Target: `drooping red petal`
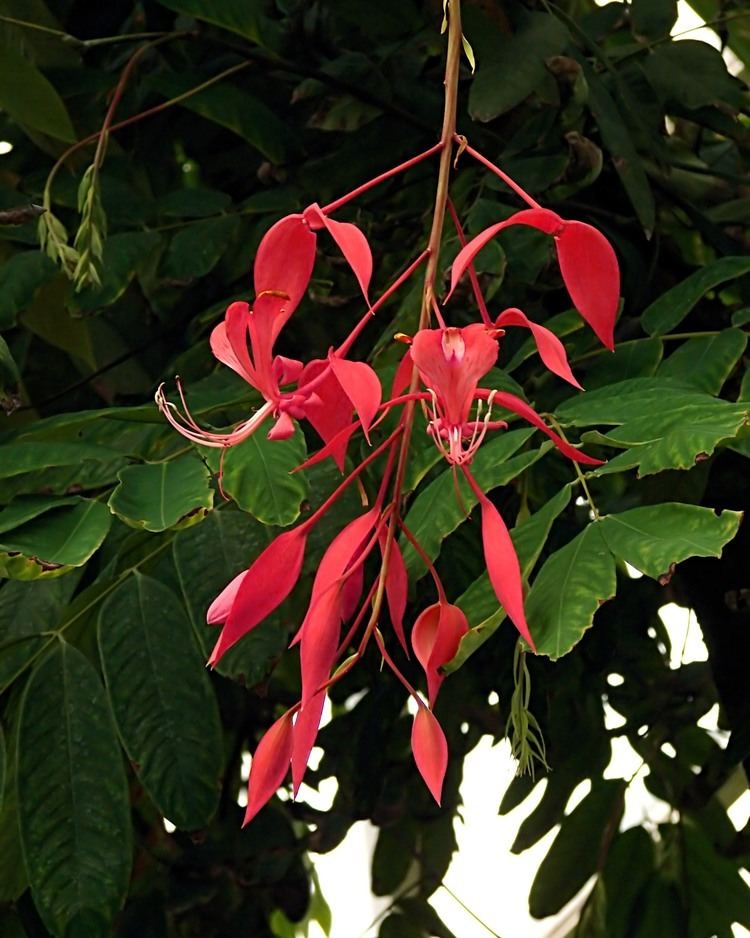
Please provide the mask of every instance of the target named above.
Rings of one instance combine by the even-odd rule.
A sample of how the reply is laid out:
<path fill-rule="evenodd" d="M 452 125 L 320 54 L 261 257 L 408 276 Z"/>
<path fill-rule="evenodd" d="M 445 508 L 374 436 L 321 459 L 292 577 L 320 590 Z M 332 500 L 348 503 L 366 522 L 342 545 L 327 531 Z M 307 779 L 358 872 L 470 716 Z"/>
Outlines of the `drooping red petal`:
<path fill-rule="evenodd" d="M 254 286 L 257 296 L 267 290 L 285 292 L 289 298 L 287 307 L 290 314 L 298 305 L 308 286 L 315 261 L 316 238 L 301 214 L 292 214 L 276 222 L 262 238 L 255 257 L 254 268 Z"/>
<path fill-rule="evenodd" d="M 351 437 L 360 426 L 359 421 L 345 427 L 326 444 L 292 471 L 296 472 L 307 469 L 329 457 L 333 458 L 339 469 L 343 471 L 347 446 Z"/>
<path fill-rule="evenodd" d="M 408 347 L 395 372 L 391 388 L 391 397 L 397 397 L 410 386 L 414 365 L 409 347 Z"/>
<path fill-rule="evenodd" d="M 326 698 L 326 692 L 319 692 L 306 703 L 298 713 L 294 726 L 294 739 L 291 759 L 292 769 L 293 792 L 296 797 L 304 777 L 311 751 L 315 743 Z"/>
<path fill-rule="evenodd" d="M 430 707 L 433 707 L 444 676 L 439 669 L 455 656 L 460 640 L 468 630 L 468 622 L 462 610 L 453 604 L 439 602 L 424 610 L 418 617 L 412 630 L 411 639 L 415 654 L 426 674 Z"/>
<path fill-rule="evenodd" d="M 313 225 L 322 224 L 334 239 L 355 275 L 366 299 L 372 274 L 373 264 L 371 251 L 366 238 L 359 228 L 350 223 L 336 221 L 327 217 L 316 203 L 306 209 L 305 216 Z"/>
<path fill-rule="evenodd" d="M 213 329 L 210 338 L 210 346 L 213 354 L 218 360 L 232 369 L 254 387 L 257 379 L 254 366 L 250 359 L 248 351 L 248 336 L 247 332 L 249 315 L 249 307 L 247 303 L 241 302 L 234 302 L 228 307 L 224 320 Z"/>
<path fill-rule="evenodd" d="M 359 565 L 349 578 L 348 577 L 342 589 L 341 600 L 341 619 L 345 622 L 353 616 L 356 610 L 362 595 L 364 579 L 364 565 Z"/>
<path fill-rule="evenodd" d="M 451 270 L 451 286 L 447 299 L 452 294 L 459 280 L 476 256 L 487 243 L 501 231 L 513 225 L 519 224 L 533 227 L 547 234 L 553 234 L 561 228 L 563 221 L 556 213 L 540 208 L 521 210 L 502 222 L 491 226 L 478 234 L 462 248 L 454 260 Z"/>
<path fill-rule="evenodd" d="M 618 263 L 614 250 L 604 235 L 594 227 L 580 221 L 568 221 L 555 239 L 559 264 L 565 285 L 575 306 L 605 346 L 610 350 L 614 348 L 613 333 L 620 293 L 620 279 Z"/>
<path fill-rule="evenodd" d="M 286 440 L 291 438 L 295 432 L 295 426 L 293 421 L 288 413 L 282 412 L 277 419 L 272 428 L 268 432 L 266 437 L 270 440 Z"/>
<path fill-rule="evenodd" d="M 440 806 L 443 785 L 448 759 L 448 748 L 444 734 L 436 718 L 425 706 L 419 706 L 412 726 L 411 745 L 416 765 L 434 799 Z"/>
<path fill-rule="evenodd" d="M 230 581 L 230 582 L 214 600 L 209 607 L 206 614 L 207 625 L 212 625 L 223 624 L 226 620 L 242 583 L 248 571 L 244 570 Z"/>
<path fill-rule="evenodd" d="M 209 660 L 209 665 L 214 666 L 228 649 L 254 628 L 283 602 L 296 584 L 302 568 L 308 531 L 301 527 L 284 532 L 274 539 L 255 560 L 246 573 L 240 584 L 223 628 Z"/>
<path fill-rule="evenodd" d="M 350 434 L 342 433 L 351 423 L 354 408 L 349 398 L 331 369 L 328 360 L 314 360 L 306 365 L 299 379 L 297 391 L 304 393 L 305 387 L 316 381 L 324 370 L 328 372 L 319 383 L 315 383 L 313 394 L 304 406 L 305 416 L 326 444 L 333 444 L 325 455 L 331 455 L 339 469 L 343 471 Z M 355 423 L 352 427 L 352 433 L 357 428 Z"/>
<path fill-rule="evenodd" d="M 604 461 L 588 455 L 569 444 L 547 426 L 539 415 L 526 403 L 515 395 L 505 392 L 495 391 L 493 398 L 494 403 L 515 413 L 542 431 L 554 442 L 557 449 L 569 458 L 578 463 L 589 465 L 603 465 Z M 477 396 L 486 400 L 493 393 L 485 389 L 478 389 Z"/>
<path fill-rule="evenodd" d="M 351 361 L 337 357 L 330 352 L 329 361 L 333 373 L 359 416 L 365 436 L 369 442 L 369 429 L 376 415 L 382 399 L 382 392 L 380 382 L 374 370 L 364 362 Z"/>
<path fill-rule="evenodd" d="M 248 787 L 248 800 L 243 823 L 243 827 L 249 823 L 280 787 L 289 768 L 293 742 L 291 713 L 287 712 L 268 729 L 260 741 L 251 762 Z"/>
<path fill-rule="evenodd" d="M 404 626 L 403 621 L 407 603 L 408 593 L 408 577 L 402 553 L 397 540 L 393 538 L 386 576 L 386 594 L 391 622 L 397 637 L 408 658 L 409 655 L 408 648 L 404 632 Z M 384 531 L 380 538 L 381 554 L 385 545 L 386 535 Z"/>
<path fill-rule="evenodd" d="M 542 360 L 549 370 L 577 388 L 584 390 L 573 374 L 568 361 L 564 346 L 560 339 L 549 329 L 528 319 L 520 309 L 510 308 L 502 312 L 494 324 L 499 327 L 510 326 L 520 326 L 528 328 L 531 332 Z"/>
<path fill-rule="evenodd" d="M 304 628 L 300 630 L 300 655 L 302 686 L 302 704 L 304 708 L 330 676 L 340 637 L 341 609 L 341 584 L 334 584 L 321 595 L 314 599 L 305 618 Z"/>

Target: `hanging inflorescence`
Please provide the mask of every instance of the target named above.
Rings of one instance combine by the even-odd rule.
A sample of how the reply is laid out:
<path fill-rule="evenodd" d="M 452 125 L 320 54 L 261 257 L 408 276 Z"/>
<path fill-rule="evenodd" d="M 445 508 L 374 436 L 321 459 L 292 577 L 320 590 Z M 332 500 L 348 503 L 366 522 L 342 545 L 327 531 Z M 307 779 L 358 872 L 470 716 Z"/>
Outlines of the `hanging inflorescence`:
<path fill-rule="evenodd" d="M 614 252 L 602 233 L 585 223 L 566 220 L 539 205 L 502 172 L 456 137 L 459 146 L 498 174 L 530 205 L 466 242 L 452 206 L 448 206 L 463 246 L 452 266 L 449 297 L 464 274 L 469 272 L 480 320 L 464 327 L 449 326 L 433 294 L 434 275 L 426 279 L 421 324 L 413 336 L 397 335 L 406 348 L 385 401 L 378 376 L 367 363 L 349 358 L 351 347 L 383 302 L 425 262 L 437 263 L 434 238 L 374 304 L 367 299 L 373 265 L 369 243 L 356 225 L 331 218 L 333 212 L 359 193 L 426 158 L 449 149 L 454 141 L 443 142 L 326 207 L 315 205 L 279 220 L 263 237 L 254 262 L 255 302 L 231 304 L 210 338 L 213 354 L 263 396 L 263 406 L 228 433 L 212 433 L 200 427 L 190 413 L 180 388 L 181 409 L 167 400 L 162 386 L 156 396 L 160 408 L 177 431 L 197 444 L 226 449 L 263 430 L 272 441 L 290 438 L 297 422 L 308 421 L 324 445 L 300 469 L 330 457 L 343 473 L 351 437 L 361 430 L 372 449 L 307 520 L 275 538 L 252 565 L 229 583 L 208 609 L 208 623 L 222 628 L 208 663 L 212 665 L 287 599 L 301 575 L 308 535 L 348 486 L 377 461 L 383 470 L 372 505 L 337 533 L 318 565 L 308 609 L 292 643 L 300 648 L 302 698 L 271 726 L 259 743 L 251 765 L 246 824 L 282 784 L 291 763 L 294 793 L 299 789 L 316 738 L 328 688 L 346 674 L 374 641 L 383 659 L 416 702 L 411 744 L 417 767 L 438 803 L 448 758 L 446 739 L 432 711 L 444 677 L 441 668 L 454 657 L 468 624 L 463 610 L 449 602 L 436 570 L 403 519 L 403 483 L 416 407 L 423 409 L 429 435 L 454 472 L 463 475 L 480 504 L 483 548 L 489 578 L 498 600 L 531 651 L 536 647 L 525 618 L 521 568 L 502 516 L 471 474 L 471 462 L 486 436 L 506 428 L 502 415 L 511 412 L 545 433 L 563 455 L 583 465 L 601 464 L 557 435 L 528 404 L 514 394 L 481 385 L 497 359 L 503 330 L 516 326 L 530 330 L 545 368 L 579 389 L 560 339 L 515 307 L 490 317 L 472 266 L 476 254 L 500 231 L 522 224 L 553 238 L 563 280 L 575 307 L 606 347 L 611 348 L 619 294 L 619 272 Z M 331 237 L 357 278 L 367 309 L 344 342 L 323 358 L 304 362 L 273 354 L 276 340 L 304 296 L 312 274 L 318 237 Z M 426 700 L 412 687 L 387 650 L 379 627 L 384 606 L 403 653 L 410 654 L 404 623 L 409 583 L 400 543 L 409 542 L 425 562 L 434 582 L 438 600 L 418 614 L 410 635 L 411 649 L 426 674 Z M 395 410 L 396 426 L 377 445 L 372 435 Z M 364 565 L 373 554 L 380 557 L 378 571 L 369 583 Z M 359 634 L 354 654 L 348 652 Z"/>

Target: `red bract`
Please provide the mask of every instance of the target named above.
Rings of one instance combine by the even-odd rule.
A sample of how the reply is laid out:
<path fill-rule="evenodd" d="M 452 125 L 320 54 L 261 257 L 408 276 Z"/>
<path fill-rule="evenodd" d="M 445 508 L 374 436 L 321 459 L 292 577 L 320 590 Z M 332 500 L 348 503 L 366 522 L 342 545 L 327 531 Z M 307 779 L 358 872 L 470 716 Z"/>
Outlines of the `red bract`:
<path fill-rule="evenodd" d="M 248 800 L 243 825 L 247 825 L 280 787 L 288 771 L 292 753 L 293 738 L 292 733 L 292 711 L 288 711 L 268 729 L 259 743 L 251 763 L 248 786 Z"/>
<path fill-rule="evenodd" d="M 443 732 L 436 718 L 424 705 L 419 705 L 412 727 L 411 742 L 412 750 L 416 765 L 435 801 L 440 805 L 442 797 L 442 790 L 448 759 L 447 743 Z"/>
<path fill-rule="evenodd" d="M 460 607 L 441 601 L 423 610 L 415 622 L 411 636 L 411 640 L 415 655 L 425 671 L 428 687 L 428 697 L 431 709 L 433 707 L 440 687 L 445 677 L 439 670 L 455 656 L 461 639 L 468 630 L 468 621 Z"/>

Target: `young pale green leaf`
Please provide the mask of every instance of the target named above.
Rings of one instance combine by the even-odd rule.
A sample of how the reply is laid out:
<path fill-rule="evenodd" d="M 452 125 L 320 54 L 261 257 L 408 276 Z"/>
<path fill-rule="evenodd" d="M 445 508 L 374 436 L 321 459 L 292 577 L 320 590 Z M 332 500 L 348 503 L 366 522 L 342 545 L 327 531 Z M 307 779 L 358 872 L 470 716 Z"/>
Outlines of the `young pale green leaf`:
<path fill-rule="evenodd" d="M 50 573 L 62 572 L 60 568 L 70 568 L 83 565 L 100 546 L 107 534 L 111 524 L 111 517 L 105 505 L 97 501 L 80 498 L 48 500 L 49 509 L 44 507 L 44 499 L 33 499 L 25 512 L 24 500 L 18 499 L 0 514 L 0 570 L 4 570 L 3 575 L 19 579 L 32 579 Z M 16 552 L 22 556 L 15 559 Z"/>
<path fill-rule="evenodd" d="M 206 625 L 206 613 L 210 604 L 233 577 L 248 567 L 268 544 L 274 534 L 268 528 L 239 511 L 223 509 L 211 513 L 202 524 L 179 532 L 173 542 L 173 556 L 181 595 L 189 614 L 204 660 L 208 656 L 217 636 L 216 630 Z M 278 659 L 287 645 L 288 628 L 278 614 L 274 614 L 225 654 L 216 668 L 220 674 L 240 680 L 247 686 L 255 686 L 266 678 L 274 661 Z"/>
<path fill-rule="evenodd" d="M 594 614 L 601 604 L 615 595 L 616 587 L 615 562 L 600 532 L 600 523 L 594 521 L 571 541 L 548 558 L 539 572 L 526 600 L 527 621 L 539 653 L 556 660 L 569 652 L 593 623 Z"/>
<path fill-rule="evenodd" d="M 718 259 L 700 268 L 680 283 L 663 294 L 646 309 L 641 318 L 641 326 L 650 335 L 661 335 L 669 332 L 681 322 L 707 292 L 725 282 L 736 278 L 750 272 L 750 257 L 742 256 L 730 256 Z"/>
<path fill-rule="evenodd" d="M 122 743 L 140 780 L 163 815 L 181 830 L 196 830 L 208 824 L 218 804 L 223 757 L 220 723 L 216 700 L 185 609 L 169 588 L 152 578 L 137 574 L 125 580 L 106 600 L 99 611 L 98 640 L 106 688 Z"/>
<path fill-rule="evenodd" d="M 682 381 L 687 385 L 709 393 L 718 395 L 743 354 L 748 342 L 747 334 L 739 329 L 727 329 L 716 335 L 692 338 L 681 345 L 659 366 L 657 375 Z"/>
<path fill-rule="evenodd" d="M 34 671 L 24 691 L 21 706 L 18 749 L 18 789 L 21 844 L 34 902 L 48 930 L 56 936 L 71 934 L 106 935 L 127 894 L 131 866 L 132 836 L 128 790 L 120 749 L 103 687 L 94 668 L 79 651 L 61 641 Z"/>
<path fill-rule="evenodd" d="M 490 121 L 521 103 L 541 84 L 547 74 L 544 60 L 561 53 L 568 39 L 568 32 L 564 25 L 552 13 L 530 13 L 524 20 L 519 30 L 510 38 L 499 41 L 493 46 L 491 56 L 485 53 L 481 57 L 480 66 L 471 87 L 469 101 L 469 109 L 473 119 L 484 122 Z"/>
<path fill-rule="evenodd" d="M 466 484 L 460 488 L 464 506 L 459 505 L 456 492 L 457 478 L 452 469 L 447 469 L 423 489 L 413 502 L 404 521 L 431 560 L 438 556 L 443 540 L 465 520 L 466 514 L 476 503 L 476 497 Z M 472 473 L 483 491 L 488 491 L 513 479 L 542 455 L 540 449 L 513 456 L 535 431 L 526 428 L 501 434 L 485 442 L 478 451 L 472 464 Z M 425 573 L 425 565 L 409 542 L 403 542 L 404 561 L 411 577 Z"/>
<path fill-rule="evenodd" d="M 540 918 L 555 914 L 580 890 L 596 869 L 601 849 L 618 825 L 623 809 L 624 781 L 618 779 L 597 781 L 587 796 L 563 821 L 560 829 L 548 852 L 538 869 L 529 893 L 529 908 L 533 917 Z"/>
<path fill-rule="evenodd" d="M 455 601 L 466 614 L 471 627 L 461 640 L 455 657 L 442 669 L 448 673 L 458 669 L 497 629 L 506 617 L 503 609 L 498 604 L 497 598 L 485 572 Z M 526 579 L 534 568 L 555 520 L 570 502 L 571 488 L 567 485 L 539 510 L 512 529 L 510 533 L 519 559 L 522 575 Z"/>
<path fill-rule="evenodd" d="M 303 433 L 299 430 L 288 440 L 269 440 L 262 429 L 258 433 L 226 451 L 223 468 L 222 485 L 225 492 L 234 499 L 241 508 L 266 525 L 288 526 L 299 517 L 302 502 L 307 497 L 308 489 L 305 479 L 301 474 L 290 473 L 306 459 L 306 448 Z M 208 457 L 210 464 L 218 469 L 217 451 L 212 451 Z"/>
<path fill-rule="evenodd" d="M 726 510 L 717 515 L 710 508 L 680 503 L 666 503 L 637 508 L 603 518 L 598 527 L 610 551 L 617 557 L 654 579 L 661 580 L 669 578 L 675 565 L 692 556 L 720 556 L 723 546 L 736 536 L 743 513 Z"/>
<path fill-rule="evenodd" d="M 162 277 L 179 282 L 188 282 L 207 275 L 216 265 L 227 250 L 238 231 L 240 222 L 238 217 L 228 215 L 217 218 L 209 218 L 190 224 L 178 231 L 171 241 L 166 253 L 162 270 Z"/>
<path fill-rule="evenodd" d="M 165 462 L 126 467 L 118 473 L 119 482 L 108 500 L 109 509 L 128 525 L 154 532 L 162 531 L 180 524 L 193 523 L 202 519 L 213 505 L 213 494 L 210 472 L 202 461 L 192 453 Z"/>
<path fill-rule="evenodd" d="M 57 267 L 47 256 L 39 251 L 25 251 L 11 256 L 0 268 L 0 329 L 9 329 L 16 324 L 17 317 L 31 302 L 38 288 L 55 277 L 57 273 Z"/>
<path fill-rule="evenodd" d="M 0 107 L 22 126 L 24 125 L 67 143 L 75 141 L 76 135 L 65 105 L 56 90 L 43 74 L 19 50 L 19 46 L 4 41 L 0 46 Z"/>

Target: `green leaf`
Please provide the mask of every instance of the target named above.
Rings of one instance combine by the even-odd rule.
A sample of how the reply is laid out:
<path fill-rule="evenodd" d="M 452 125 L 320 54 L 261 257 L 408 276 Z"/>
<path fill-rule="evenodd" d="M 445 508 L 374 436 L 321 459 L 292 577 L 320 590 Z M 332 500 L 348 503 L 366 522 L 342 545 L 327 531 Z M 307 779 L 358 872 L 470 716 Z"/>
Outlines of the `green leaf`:
<path fill-rule="evenodd" d="M 697 388 L 711 394 L 718 394 L 740 359 L 747 345 L 747 334 L 738 329 L 727 329 L 717 335 L 692 338 L 684 343 L 663 362 L 657 371 L 657 375 L 682 381 L 687 385 Z"/>
<path fill-rule="evenodd" d="M 66 571 L 60 568 L 81 566 L 95 553 L 108 533 L 111 523 L 111 517 L 105 505 L 97 501 L 80 498 L 63 499 L 17 499 L 0 514 L 0 575 L 21 579 L 33 579 L 46 573 L 58 574 Z M 48 511 L 43 504 L 46 500 L 50 506 Z M 21 554 L 20 559 L 9 555 Z"/>
<path fill-rule="evenodd" d="M 654 229 L 656 214 L 653 194 L 643 165 L 628 128 L 622 117 L 615 101 L 602 80 L 589 66 L 584 66 L 584 74 L 589 86 L 589 105 L 600 132 L 603 144 L 612 158 L 612 162 L 645 233 L 649 236 Z"/>
<path fill-rule="evenodd" d="M 634 32 L 638 35 L 653 39 L 657 39 L 668 36 L 677 19 L 677 0 L 634 0 L 631 4 L 631 21 Z"/>
<path fill-rule="evenodd" d="M 637 508 L 603 518 L 597 526 L 609 549 L 615 556 L 656 580 L 671 576 L 672 567 L 690 557 L 720 557 L 723 546 L 736 535 L 743 513 L 725 510 L 718 515 L 710 508 L 678 503 L 667 503 Z"/>
<path fill-rule="evenodd" d="M 466 484 L 461 485 L 461 496 L 464 502 L 463 508 L 458 502 L 453 469 L 447 469 L 423 489 L 413 502 L 405 519 L 405 523 L 432 561 L 439 554 L 442 541 L 467 518 L 464 509 L 470 510 L 476 503 L 476 497 Z M 542 455 L 541 449 L 529 451 L 512 458 L 535 431 L 526 428 L 499 434 L 483 444 L 472 461 L 472 472 L 482 490 L 486 491 L 508 483 Z M 403 542 L 403 556 L 410 578 L 423 575 L 426 570 L 425 565 L 409 542 Z"/>
<path fill-rule="evenodd" d="M 539 572 L 526 600 L 527 621 L 539 653 L 556 660 L 570 651 L 592 624 L 594 615 L 601 604 L 616 594 L 615 562 L 600 533 L 600 523 L 594 521 L 571 541 L 548 558 Z"/>
<path fill-rule="evenodd" d="M 249 143 L 271 162 L 277 164 L 285 162 L 292 145 L 292 139 L 286 126 L 268 106 L 249 92 L 229 82 L 223 82 L 185 99 L 182 106 L 231 131 Z M 169 72 L 153 76 L 148 80 L 154 89 L 168 98 L 175 97 L 199 85 L 208 76 L 182 72 L 178 73 Z"/>
<path fill-rule="evenodd" d="M 31 303 L 38 288 L 55 277 L 57 273 L 56 265 L 41 251 L 25 251 L 11 256 L 0 268 L 0 329 L 9 329 L 16 324 L 17 315 Z"/>
<path fill-rule="evenodd" d="M 206 613 L 209 605 L 233 577 L 248 567 L 267 545 L 273 535 L 268 528 L 239 511 L 224 509 L 213 511 L 202 524 L 178 532 L 172 548 L 179 586 L 204 658 L 208 656 L 217 636 L 216 630 L 206 626 Z M 278 613 L 274 614 L 224 655 L 215 669 L 221 674 L 241 680 L 247 687 L 255 686 L 267 677 L 273 663 L 286 648 L 288 631 Z"/>
<path fill-rule="evenodd" d="M 18 694 L 11 693 L 4 714 L 8 730 L 7 737 L 7 759 L 4 786 L 0 799 L 0 842 L 2 846 L 0 853 L 0 903 L 15 902 L 28 887 L 28 880 L 22 857 L 19 831 L 17 785 Z M 0 924 L 0 934 L 5 935 Z M 22 938 L 27 938 L 24 931 Z"/>
<path fill-rule="evenodd" d="M 13 580 L 6 582 L 0 590 L 0 694 L 4 692 L 17 677 L 50 641 L 49 634 L 59 625 L 63 609 L 76 585 L 76 576 L 30 583 Z"/>
<path fill-rule="evenodd" d="M 545 60 L 562 52 L 569 38 L 566 27 L 552 14 L 530 13 L 524 20 L 519 30 L 511 38 L 499 37 L 492 45 L 490 54 L 486 51 L 480 55 L 479 67 L 471 87 L 469 99 L 469 110 L 473 119 L 484 122 L 490 121 L 514 107 L 528 97 L 541 83 L 547 74 Z"/>
<path fill-rule="evenodd" d="M 20 404 L 19 389 L 20 381 L 20 374 L 16 363 L 4 338 L 0 335 L 0 406 L 9 416 Z"/>
<path fill-rule="evenodd" d="M 181 830 L 195 830 L 208 824 L 218 805 L 223 756 L 220 722 L 216 700 L 185 609 L 170 589 L 156 580 L 137 573 L 118 586 L 101 607 L 98 623 L 98 639 L 106 687 L 122 743 L 139 779 L 163 815 Z"/>
<path fill-rule="evenodd" d="M 455 601 L 457 605 L 464 611 L 469 621 L 471 628 L 462 638 L 455 656 L 443 669 L 448 673 L 455 671 L 495 632 L 506 617 L 485 572 Z M 570 501 L 571 487 L 567 485 L 539 510 L 512 529 L 510 533 L 519 561 L 523 578 L 527 579 L 534 567 L 545 544 L 553 523 Z"/>
<path fill-rule="evenodd" d="M 157 210 L 159 214 L 167 217 L 188 218 L 200 218 L 216 215 L 224 212 L 231 206 L 231 197 L 225 193 L 217 190 L 198 188 L 182 188 L 166 194 L 157 201 Z"/>
<path fill-rule="evenodd" d="M 639 896 L 654 874 L 655 844 L 648 832 L 642 827 L 633 827 L 616 837 L 608 851 L 605 865 L 602 874 L 607 896 L 606 920 L 607 924 L 606 938 L 628 938 L 630 922 L 635 913 Z"/>
<path fill-rule="evenodd" d="M 266 4 L 261 0 L 159 0 L 162 6 L 177 12 L 214 24 L 244 37 L 259 45 L 275 47 L 279 40 L 278 26 L 264 15 Z"/>
<path fill-rule="evenodd" d="M 0 725 L 0 813 L 1 815 L 4 803 L 6 772 L 6 749 L 4 732 L 1 723 Z"/>
<path fill-rule="evenodd" d="M 687 890 L 687 903 L 689 914 L 687 938 L 702 938 L 715 934 L 720 927 L 730 932 L 732 925 L 737 924 L 746 928 L 750 926 L 750 893 L 737 865 L 719 854 L 703 832 L 688 820 L 684 825 L 682 836 L 684 845 L 684 867 Z"/>
<path fill-rule="evenodd" d="M 182 523 L 193 523 L 202 519 L 213 504 L 210 472 L 196 455 L 188 454 L 165 462 L 126 467 L 118 473 L 118 483 L 107 503 L 111 511 L 129 526 L 156 532 L 163 531 Z"/>
<path fill-rule="evenodd" d="M 65 105 L 53 86 L 39 70 L 23 56 L 16 46 L 3 41 L 0 45 L 0 108 L 4 109 L 13 120 L 64 142 L 71 143 L 76 140 L 76 135 Z"/>
<path fill-rule="evenodd" d="M 172 239 L 166 253 L 162 273 L 165 278 L 181 282 L 188 282 L 207 275 L 215 266 L 229 247 L 239 229 L 239 218 L 235 216 L 225 216 L 218 218 L 205 219 L 191 224 L 181 229 Z"/>
<path fill-rule="evenodd" d="M 107 462 L 120 458 L 120 454 L 113 450 L 93 445 L 53 441 L 43 442 L 15 442 L 0 446 L 0 480 L 46 468 L 77 465 L 84 461 L 91 460 Z"/>
<path fill-rule="evenodd" d="M 86 934 L 94 938 L 111 934 L 111 924 L 127 894 L 131 864 L 131 826 L 128 790 L 119 746 L 104 690 L 92 665 L 79 651 L 61 641 L 34 671 L 24 691 L 21 706 L 18 748 L 18 791 L 22 849 L 35 904 L 45 924 L 55 936 Z"/>
<path fill-rule="evenodd" d="M 556 837 L 538 869 L 529 893 L 529 909 L 534 918 L 542 918 L 556 913 L 583 887 L 588 879 L 596 870 L 600 852 L 611 832 L 612 825 L 616 828 L 622 813 L 625 782 L 619 779 L 598 781 L 583 800 L 563 821 Z"/>
<path fill-rule="evenodd" d="M 121 297 L 137 273 L 137 268 L 157 250 L 161 242 L 161 236 L 154 232 L 126 232 L 109 236 L 105 241 L 103 250 L 101 286 L 86 288 L 71 298 L 71 306 L 82 312 L 92 312 L 112 304 Z"/>
<path fill-rule="evenodd" d="M 304 435 L 298 429 L 289 440 L 268 440 L 266 434 L 262 431 L 226 451 L 223 466 L 222 486 L 225 492 L 232 497 L 241 508 L 266 525 L 288 526 L 298 518 L 303 500 L 307 497 L 308 488 L 303 475 L 290 473 L 306 459 L 306 449 Z M 207 458 L 212 465 L 218 467 L 218 459 L 213 451 Z"/>
<path fill-rule="evenodd" d="M 727 281 L 735 279 L 750 271 L 750 257 L 742 256 L 722 258 L 702 267 L 654 301 L 642 314 L 641 325 L 649 335 L 661 335 L 669 332 L 681 322 L 708 291 Z"/>
<path fill-rule="evenodd" d="M 656 372 L 663 355 L 663 341 L 657 337 L 624 342 L 617 346 L 614 352 L 605 351 L 574 369 L 587 391 L 613 384 L 619 381 L 637 377 L 650 377 Z"/>
<path fill-rule="evenodd" d="M 720 52 L 706 42 L 690 39 L 683 39 L 677 42 L 668 42 L 657 46 L 643 63 L 643 67 L 657 95 L 666 103 L 677 103 L 689 109 L 693 109 L 719 103 L 740 108 L 744 106 L 742 86 L 729 72 Z"/>

